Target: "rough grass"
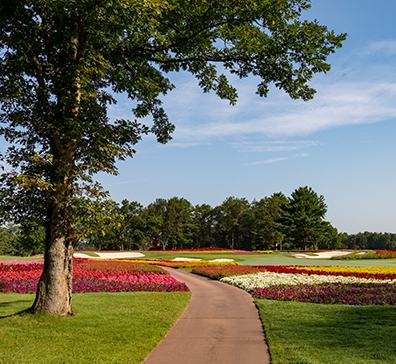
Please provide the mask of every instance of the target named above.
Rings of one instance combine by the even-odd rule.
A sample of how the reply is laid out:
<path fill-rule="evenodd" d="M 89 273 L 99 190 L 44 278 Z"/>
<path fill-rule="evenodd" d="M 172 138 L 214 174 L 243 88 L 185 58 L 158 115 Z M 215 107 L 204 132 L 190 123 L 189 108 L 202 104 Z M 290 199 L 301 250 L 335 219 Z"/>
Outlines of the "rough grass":
<path fill-rule="evenodd" d="M 11 294 L 0 294 L 0 363 L 109 363 L 141 363 L 165 335 L 188 305 L 191 294 L 187 292 L 120 292 L 114 293 L 107 292 L 101 293 L 73 294 L 73 305 L 76 315 L 72 317 L 51 317 L 44 315 L 34 315 L 23 313 L 18 313 L 30 307 L 34 299 L 34 295 Z"/>
<path fill-rule="evenodd" d="M 390 306 L 363 306 L 329 305 L 294 302 L 273 301 L 256 299 L 255 302 L 260 312 L 260 316 L 264 326 L 273 364 L 373 364 L 396 363 L 396 307 Z"/>

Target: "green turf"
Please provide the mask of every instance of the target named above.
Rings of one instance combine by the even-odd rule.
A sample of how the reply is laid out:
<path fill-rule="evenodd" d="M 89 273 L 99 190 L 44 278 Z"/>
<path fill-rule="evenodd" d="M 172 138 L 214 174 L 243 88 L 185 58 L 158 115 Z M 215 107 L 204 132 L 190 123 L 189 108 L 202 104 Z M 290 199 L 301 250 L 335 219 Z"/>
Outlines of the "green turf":
<path fill-rule="evenodd" d="M 396 259 L 367 260 L 345 261 L 341 261 L 326 259 L 310 259 L 298 258 L 286 253 L 260 254 L 225 253 L 206 253 L 202 252 L 192 253 L 170 252 L 153 251 L 140 252 L 146 256 L 141 259 L 155 259 L 172 260 L 177 257 L 196 258 L 207 260 L 220 259 L 222 258 L 233 259 L 243 265 L 305 265 L 312 266 L 312 265 L 325 266 L 396 266 Z M 28 260 L 33 259 L 28 257 L 0 256 L 0 260 Z"/>
<path fill-rule="evenodd" d="M 261 300 L 255 299 L 265 328 L 266 336 L 273 364 L 389 364 L 396 363 L 396 307 L 388 306 L 365 306 L 327 305 L 307 303 Z"/>
<path fill-rule="evenodd" d="M 310 266 L 314 265 L 323 266 L 396 266 L 396 259 L 383 260 L 345 261 L 339 261 L 327 259 L 318 259 L 296 258 L 290 254 L 284 253 L 260 254 L 223 253 L 188 253 L 172 252 L 150 251 L 148 252 L 141 252 L 149 259 L 158 259 L 171 260 L 177 257 L 200 258 L 200 259 L 211 260 L 221 258 L 226 258 L 233 259 L 243 265 L 306 265 Z"/>
<path fill-rule="evenodd" d="M 139 292 L 123 293 L 110 293 L 73 294 L 73 303 L 76 317 L 49 317 L 42 315 L 14 315 L 32 305 L 34 295 L 11 294 L 0 294 L 0 363 L 141 363 L 166 333 L 188 304 L 190 293 L 180 292 L 175 293 Z M 356 363 L 369 364 L 396 363 L 396 307 L 384 306 L 373 306 L 361 307 L 261 300 L 256 300 L 265 329 L 273 364 L 349 364 Z M 227 258 L 234 259 L 242 264 L 257 265 L 330 265 L 363 266 L 387 266 L 396 264 L 396 260 L 341 261 L 298 259 L 286 254 L 193 253 L 144 252 L 147 258 L 170 259 L 177 257 L 186 257 L 206 259 Z M 0 260 L 32 259 L 26 258 L 0 256 Z"/>
<path fill-rule="evenodd" d="M 16 256 L 0 255 L 0 261 L 13 260 L 41 260 L 44 258 L 40 257 L 24 257 Z"/>
<path fill-rule="evenodd" d="M 135 363 L 140 364 L 165 335 L 188 305 L 191 294 L 187 292 L 121 292 L 113 293 L 104 293 L 73 294 L 73 305 L 76 315 L 72 317 L 52 317 L 44 315 L 14 314 L 29 308 L 34 299 L 34 295 L 11 294 L 0 294 L 0 363 Z"/>

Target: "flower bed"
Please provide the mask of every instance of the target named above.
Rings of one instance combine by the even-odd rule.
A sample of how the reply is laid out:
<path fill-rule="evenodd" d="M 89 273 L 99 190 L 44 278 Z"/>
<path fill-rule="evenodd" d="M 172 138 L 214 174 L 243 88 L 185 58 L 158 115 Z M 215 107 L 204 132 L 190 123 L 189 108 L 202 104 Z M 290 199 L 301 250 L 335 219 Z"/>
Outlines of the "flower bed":
<path fill-rule="evenodd" d="M 193 273 L 203 275 L 215 279 L 219 279 L 225 277 L 268 271 L 278 273 L 300 274 L 315 275 L 328 275 L 364 278 L 385 279 L 396 279 L 396 267 L 358 267 L 308 266 L 274 266 L 250 266 L 228 267 L 214 267 L 209 269 L 203 268 L 197 268 L 193 269 Z"/>
<path fill-rule="evenodd" d="M 341 283 L 345 284 L 366 283 L 381 283 L 396 284 L 396 280 L 386 279 L 365 278 L 361 278 L 353 276 L 331 275 L 321 275 L 293 274 L 269 272 L 263 272 L 259 273 L 221 278 L 220 281 L 233 285 L 248 291 L 257 288 L 265 288 L 270 286 L 293 285 L 311 285 L 327 283 Z"/>
<path fill-rule="evenodd" d="M 192 273 L 204 275 L 238 287 L 247 291 L 255 297 L 278 300 L 295 300 L 303 302 L 348 304 L 355 305 L 396 304 L 396 267 L 330 267 L 308 266 L 242 266 L 234 267 L 195 268 Z"/>
<path fill-rule="evenodd" d="M 137 260 L 133 259 L 134 260 L 123 260 L 128 261 L 139 263 L 143 263 L 153 265 L 158 265 L 171 267 L 176 268 L 184 268 L 205 267 L 213 267 L 234 266 L 238 266 L 241 264 L 237 262 L 219 262 L 203 260 L 185 261 L 177 261 L 157 260 L 141 259 Z"/>
<path fill-rule="evenodd" d="M 335 283 L 325 283 L 318 285 L 310 285 L 306 284 L 300 285 L 289 285 L 271 286 L 264 288 L 256 288 L 249 291 L 252 296 L 256 298 L 286 301 L 293 301 L 317 303 L 328 304 L 368 305 L 380 305 L 387 304 L 396 305 L 396 286 L 385 283 L 355 283 L 351 284 Z"/>
<path fill-rule="evenodd" d="M 384 259 L 396 259 L 396 251 L 382 250 L 369 250 L 364 252 L 364 254 L 360 254 L 359 255 L 360 251 L 356 251 L 355 254 L 346 255 L 342 256 L 335 256 L 330 259 L 333 260 L 363 260 Z"/>
<path fill-rule="evenodd" d="M 88 292 L 109 291 L 113 292 L 120 291 L 188 291 L 188 287 L 171 276 L 159 267 L 132 262 L 112 261 L 91 261 L 87 259 L 75 259 L 73 273 L 73 292 Z M 0 264 L 0 292 L 34 293 L 43 268 L 43 264 L 35 263 L 26 264 L 17 262 Z"/>
<path fill-rule="evenodd" d="M 396 259 L 396 251 L 384 250 L 375 250 L 376 254 L 382 258 L 387 259 Z"/>
<path fill-rule="evenodd" d="M 210 278 L 219 280 L 220 279 L 226 277 L 242 275 L 261 272 L 265 271 L 265 269 L 257 266 L 250 266 L 246 265 L 244 266 L 238 265 L 240 266 L 229 266 L 217 267 L 203 268 L 205 267 L 199 268 L 195 268 L 191 271 L 193 273 L 205 276 Z"/>
<path fill-rule="evenodd" d="M 381 277 L 394 279 L 396 276 L 396 267 L 392 266 L 372 267 L 359 267 L 337 266 L 294 266 L 293 268 L 307 272 L 322 272 L 319 274 L 324 274 L 324 272 L 329 272 L 334 273 L 339 275 L 342 273 L 350 273 L 361 276 L 365 275 L 368 277 L 372 277 L 381 279 Z"/>
<path fill-rule="evenodd" d="M 75 268 L 80 266 L 87 269 L 112 270 L 134 272 L 155 272 L 161 274 L 169 274 L 158 266 L 152 265 L 142 261 L 142 262 L 127 260 L 121 260 L 111 259 L 113 260 L 106 259 L 100 260 L 102 259 L 77 258 L 74 258 L 74 266 Z"/>

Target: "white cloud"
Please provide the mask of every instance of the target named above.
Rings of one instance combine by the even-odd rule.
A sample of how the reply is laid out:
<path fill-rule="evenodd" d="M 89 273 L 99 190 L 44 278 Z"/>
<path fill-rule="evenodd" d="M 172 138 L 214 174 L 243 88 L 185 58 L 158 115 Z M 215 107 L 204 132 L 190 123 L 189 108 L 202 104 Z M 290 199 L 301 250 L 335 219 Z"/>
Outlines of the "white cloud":
<path fill-rule="evenodd" d="M 318 91 L 313 101 L 292 100 L 283 92 L 272 88 L 268 98 L 261 98 L 255 94 L 258 79 L 253 77 L 244 80 L 232 79 L 232 83 L 237 87 L 240 96 L 237 105 L 233 107 L 225 100 L 221 100 L 214 94 L 203 94 L 194 77 L 186 74 L 175 74 L 176 89 L 170 92 L 164 99 L 164 106 L 171 120 L 176 126 L 174 137 L 175 142 L 170 144 L 176 147 L 196 146 L 213 142 L 218 139 L 242 137 L 285 138 L 303 136 L 307 136 L 319 131 L 347 125 L 379 122 L 396 118 L 396 74 L 393 61 L 384 65 L 382 57 L 374 57 L 378 54 L 396 55 L 396 40 L 368 43 L 354 53 L 354 58 L 350 58 L 350 54 L 344 58 L 338 58 L 328 75 L 317 75 L 313 87 Z M 292 150 L 298 146 L 268 145 L 261 146 L 263 150 Z M 120 102 L 121 111 L 115 107 L 111 109 L 113 117 L 122 115 L 122 108 L 126 111 L 127 103 Z M 252 149 L 260 147 L 252 145 Z"/>
<path fill-rule="evenodd" d="M 166 144 L 166 146 L 159 145 L 159 147 L 179 147 L 183 148 L 190 147 L 200 146 L 204 144 L 203 143 L 193 142 L 189 142 L 181 143 L 170 141 L 170 142 Z"/>
<path fill-rule="evenodd" d="M 294 157 L 298 158 L 302 158 L 307 157 L 310 155 L 306 153 L 302 153 L 300 154 L 295 154 Z"/>
<path fill-rule="evenodd" d="M 370 56 L 373 55 L 384 55 L 389 57 L 392 56 L 396 55 L 396 40 L 388 40 L 384 41 L 374 41 L 370 42 L 363 48 L 362 55 Z"/>
<path fill-rule="evenodd" d="M 255 152 L 253 153 L 262 152 L 283 152 L 294 151 L 307 148 L 314 146 L 322 145 L 322 143 L 315 141 L 304 140 L 290 141 L 281 140 L 275 141 L 262 141 L 255 139 L 249 139 L 245 141 L 240 141 L 232 143 L 235 149 L 245 152 Z"/>
<path fill-rule="evenodd" d="M 306 103 L 301 101 L 288 100 L 278 93 L 268 105 L 254 96 L 249 96 L 249 101 L 243 100 L 242 105 L 236 106 L 234 114 L 230 114 L 229 107 L 225 108 L 219 102 L 214 108 L 199 102 L 200 109 L 190 109 L 191 115 L 189 119 L 193 119 L 193 115 L 200 115 L 198 123 L 179 123 L 175 133 L 175 138 L 194 140 L 259 134 L 270 138 L 309 135 L 317 131 L 343 125 L 369 123 L 392 119 L 396 117 L 396 83 L 377 82 L 379 83 L 353 82 L 340 83 L 327 86 L 323 85 L 317 87 L 319 91 L 315 99 Z M 216 110 L 208 113 L 207 110 Z M 214 120 L 206 122 L 201 120 Z M 247 98 L 244 94 L 242 97 Z"/>
<path fill-rule="evenodd" d="M 275 163 L 281 161 L 287 160 L 289 158 L 285 157 L 276 157 L 274 158 L 268 159 L 260 161 L 258 161 L 246 164 L 246 166 L 260 165 L 265 164 Z"/>

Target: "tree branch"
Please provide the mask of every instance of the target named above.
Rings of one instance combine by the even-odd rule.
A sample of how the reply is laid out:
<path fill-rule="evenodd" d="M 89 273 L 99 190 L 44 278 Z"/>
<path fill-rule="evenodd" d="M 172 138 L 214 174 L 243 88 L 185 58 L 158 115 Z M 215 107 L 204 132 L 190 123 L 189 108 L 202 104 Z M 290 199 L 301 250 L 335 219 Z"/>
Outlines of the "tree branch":
<path fill-rule="evenodd" d="M 27 35 L 25 33 L 21 25 L 10 11 L 7 12 L 8 9 L 3 8 L 8 17 L 9 17 L 15 26 L 21 36 L 23 41 L 27 47 L 36 72 L 36 77 L 38 82 L 39 88 L 36 90 L 41 103 L 46 113 L 46 118 L 48 122 L 53 121 L 53 115 L 45 89 L 46 89 L 42 66 Z"/>

